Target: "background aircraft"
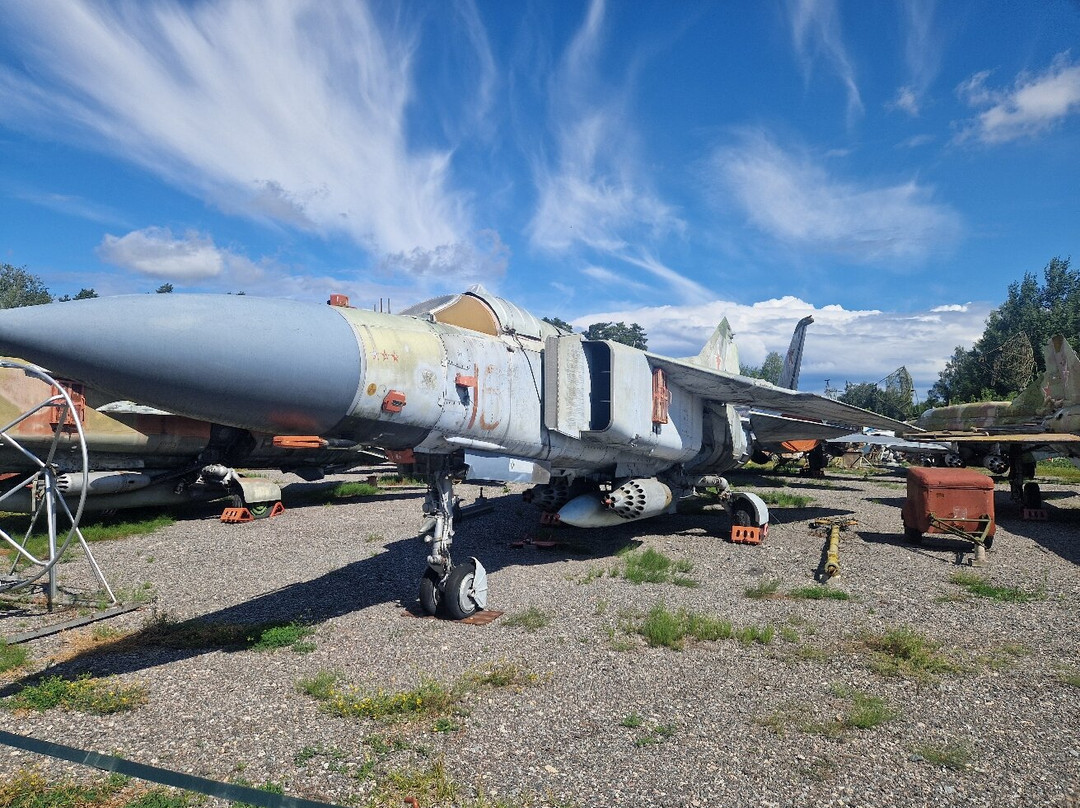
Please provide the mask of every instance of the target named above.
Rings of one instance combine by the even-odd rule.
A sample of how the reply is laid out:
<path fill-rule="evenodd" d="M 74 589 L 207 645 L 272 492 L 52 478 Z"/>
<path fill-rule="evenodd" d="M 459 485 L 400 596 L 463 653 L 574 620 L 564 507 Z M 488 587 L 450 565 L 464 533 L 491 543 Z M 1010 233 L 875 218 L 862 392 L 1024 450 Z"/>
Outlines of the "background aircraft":
<path fill-rule="evenodd" d="M 374 460 L 370 452 L 349 441 L 332 442 L 315 438 L 283 440 L 272 435 L 208 423 L 128 401 L 117 401 L 81 383 L 64 384 L 78 411 L 88 452 L 86 511 L 181 504 L 231 497 L 249 509 L 255 518 L 266 516 L 281 497 L 280 485 L 266 478 L 242 476 L 235 468 L 254 469 L 272 468 L 294 473 L 306 480 L 320 479 L 327 470 L 338 470 Z M 38 469 L 38 458 L 46 457 L 55 438 L 59 405 L 34 408 L 52 395 L 51 384 L 15 366 L 0 366 L 0 477 L 15 479 Z M 50 461 L 57 471 L 56 485 L 66 498 L 77 497 L 82 485 L 81 454 L 76 451 L 75 433 L 60 436 L 59 446 Z M 22 485 L 3 499 L 2 510 L 33 512 L 31 491 Z"/>
<path fill-rule="evenodd" d="M 902 436 L 911 441 L 935 441 L 950 443 L 953 449 L 944 462 L 950 465 L 981 464 L 995 474 L 1008 474 L 1013 500 L 1033 509 L 1041 504 L 1041 494 L 1037 483 L 1023 481 L 1034 476 L 1036 458 L 1059 456 L 1080 459 L 1080 359 L 1065 337 L 1057 334 L 1044 345 L 1045 373 L 1012 401 L 979 402 L 941 407 L 923 412 L 915 427 Z"/>
<path fill-rule="evenodd" d="M 539 501 L 569 524 L 613 523 L 671 512 L 676 500 L 702 485 L 728 486 L 717 476 L 747 460 L 750 450 L 735 404 L 849 426 L 897 427 L 896 421 L 821 396 L 789 390 L 739 375 L 737 353 L 725 320 L 698 356 L 678 360 L 607 341 L 589 341 L 545 323 L 513 304 L 474 286 L 467 293 L 436 298 L 397 315 L 253 296 L 143 295 L 76 301 L 0 312 L 0 349 L 117 396 L 190 417 L 253 432 L 315 435 L 379 447 L 411 461 L 429 483 L 421 535 L 430 548 L 419 591 L 423 609 L 462 618 L 487 605 L 486 571 L 476 558 L 455 565 L 451 560 L 454 508 L 453 480 L 476 468 L 482 477 L 535 482 Z M 767 522 L 767 507 L 755 496 L 743 494 L 738 506 L 756 525 Z"/>

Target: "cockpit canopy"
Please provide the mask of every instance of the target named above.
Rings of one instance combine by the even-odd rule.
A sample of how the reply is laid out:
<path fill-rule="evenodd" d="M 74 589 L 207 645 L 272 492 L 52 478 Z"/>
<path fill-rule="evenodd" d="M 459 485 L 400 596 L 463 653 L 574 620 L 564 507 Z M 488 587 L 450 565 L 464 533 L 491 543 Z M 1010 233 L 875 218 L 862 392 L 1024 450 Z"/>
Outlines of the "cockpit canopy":
<path fill-rule="evenodd" d="M 524 309 L 506 300 L 491 294 L 480 284 L 475 284 L 463 293 L 436 297 L 402 310 L 401 314 L 430 320 L 444 324 L 456 326 L 492 336 L 511 334 L 538 340 L 543 340 L 550 336 L 558 336 L 563 333 L 560 329 L 534 316 Z"/>

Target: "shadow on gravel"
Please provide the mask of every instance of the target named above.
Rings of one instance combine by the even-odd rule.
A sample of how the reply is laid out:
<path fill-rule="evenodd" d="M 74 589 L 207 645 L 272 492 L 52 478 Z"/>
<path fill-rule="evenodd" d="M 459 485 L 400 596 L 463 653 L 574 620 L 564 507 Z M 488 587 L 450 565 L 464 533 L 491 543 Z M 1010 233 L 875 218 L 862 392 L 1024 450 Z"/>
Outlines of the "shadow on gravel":
<path fill-rule="evenodd" d="M 290 624 L 315 625 L 373 606 L 388 605 L 404 610 L 416 604 L 420 577 L 425 567 L 426 546 L 416 537 L 387 542 L 382 553 L 353 562 L 312 579 L 286 585 L 240 603 L 181 622 L 158 620 L 114 641 L 98 643 L 41 671 L 0 688 L 0 697 L 9 696 L 44 676 L 72 679 L 85 674 L 98 677 L 135 672 L 214 652 L 249 651 L 264 628 Z M 640 535 L 702 528 L 731 530 L 728 517 L 671 515 L 614 527 L 588 530 L 543 528 L 535 519 L 521 517 L 524 510 L 540 513 L 530 506 L 523 506 L 518 495 L 487 497 L 496 510 L 457 523 L 453 555 L 460 561 L 476 555 L 491 574 L 509 566 L 544 564 L 585 556 L 607 557 L 624 548 L 641 546 Z M 526 538 L 556 542 L 551 549 L 514 548 L 512 544 Z"/>

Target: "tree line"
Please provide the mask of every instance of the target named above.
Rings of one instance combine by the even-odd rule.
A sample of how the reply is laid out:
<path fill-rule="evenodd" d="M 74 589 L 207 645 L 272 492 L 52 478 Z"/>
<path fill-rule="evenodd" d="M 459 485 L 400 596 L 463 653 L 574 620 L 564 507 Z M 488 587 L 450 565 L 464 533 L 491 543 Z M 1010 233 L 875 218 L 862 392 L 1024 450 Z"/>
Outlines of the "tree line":
<path fill-rule="evenodd" d="M 92 288 L 82 288 L 75 296 L 65 295 L 54 297 L 40 277 L 30 272 L 24 267 L 16 267 L 7 263 L 0 263 L 0 309 L 12 308 L 58 302 L 94 298 L 100 295 Z M 171 283 L 164 283 L 154 291 L 160 293 L 172 293 L 174 288 Z"/>

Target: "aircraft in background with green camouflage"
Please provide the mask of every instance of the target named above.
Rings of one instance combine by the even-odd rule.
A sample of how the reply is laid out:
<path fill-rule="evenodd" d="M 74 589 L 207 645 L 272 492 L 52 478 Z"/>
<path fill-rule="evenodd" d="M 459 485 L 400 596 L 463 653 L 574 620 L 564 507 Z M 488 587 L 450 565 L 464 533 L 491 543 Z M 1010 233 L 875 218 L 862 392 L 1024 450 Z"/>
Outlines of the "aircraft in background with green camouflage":
<path fill-rule="evenodd" d="M 1080 456 L 1080 360 L 1065 336 L 1055 335 L 1044 347 L 1046 372 L 1012 401 L 980 402 L 947 406 L 928 410 L 917 421 L 917 428 L 903 435 L 907 440 L 948 442 L 953 450 L 945 456 L 946 465 L 982 465 L 995 474 L 1008 474 L 1013 498 L 1025 507 L 1037 507 L 1042 503 L 1038 483 L 1023 481 L 1034 476 L 1035 460 L 1062 455 L 1077 460 Z"/>

